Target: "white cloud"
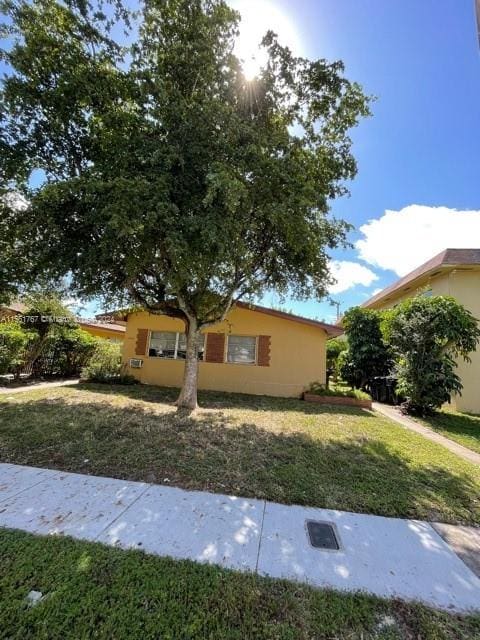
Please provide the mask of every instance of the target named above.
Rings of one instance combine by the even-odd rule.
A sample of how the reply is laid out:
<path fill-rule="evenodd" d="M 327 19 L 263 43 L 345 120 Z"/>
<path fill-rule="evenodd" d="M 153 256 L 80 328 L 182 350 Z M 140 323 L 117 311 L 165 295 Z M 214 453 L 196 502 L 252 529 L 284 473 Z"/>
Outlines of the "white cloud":
<path fill-rule="evenodd" d="M 434 207 L 419 205 L 410 205 L 398 211 L 387 210 L 380 218 L 370 220 L 359 228 L 364 237 L 355 243 L 360 258 L 372 265 L 392 270 L 399 276 L 403 276 L 446 248 L 472 248 L 480 246 L 480 210 L 461 211 L 444 207 Z"/>
<path fill-rule="evenodd" d="M 382 290 L 381 286 L 380 288 L 375 288 L 369 295 L 369 297 L 372 297 L 376 295 L 382 291 Z"/>
<path fill-rule="evenodd" d="M 335 260 L 330 263 L 330 268 L 332 275 L 335 279 L 336 283 L 330 287 L 330 292 L 335 294 L 344 292 L 356 285 L 370 286 L 374 281 L 378 280 L 378 276 L 368 268 L 356 262 L 346 261 L 337 261 Z"/>

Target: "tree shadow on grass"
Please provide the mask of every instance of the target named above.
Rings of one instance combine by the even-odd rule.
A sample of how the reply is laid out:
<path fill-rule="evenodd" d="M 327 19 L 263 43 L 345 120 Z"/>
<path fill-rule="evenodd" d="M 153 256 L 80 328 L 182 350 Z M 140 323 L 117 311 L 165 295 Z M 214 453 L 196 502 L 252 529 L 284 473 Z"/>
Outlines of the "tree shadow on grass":
<path fill-rule="evenodd" d="M 0 461 L 162 484 L 297 504 L 392 516 L 451 522 L 480 523 L 479 478 L 460 467 L 455 471 L 434 457 L 422 464 L 413 445 L 408 459 L 400 455 L 385 441 L 365 433 L 341 439 L 327 438 L 324 428 L 292 432 L 271 431 L 253 423 L 239 423 L 221 411 L 209 411 L 182 418 L 174 412 L 158 413 L 141 406 L 119 407 L 97 402 L 70 402 L 62 397 L 20 403 L 2 403 L 0 418 Z"/>
<path fill-rule="evenodd" d="M 370 411 L 357 407 L 337 405 L 323 405 L 305 402 L 299 398 L 288 398 L 226 392 L 201 390 L 198 394 L 200 408 L 217 410 L 226 409 L 234 409 L 263 412 L 268 411 L 290 412 L 294 411 L 312 415 L 327 414 L 335 413 L 349 415 L 354 415 L 371 418 L 374 414 Z M 154 385 L 113 385 L 94 383 L 81 383 L 76 386 L 78 390 L 104 394 L 110 396 L 125 397 L 146 402 L 173 404 L 177 399 L 179 392 L 179 388 L 152 386 Z"/>

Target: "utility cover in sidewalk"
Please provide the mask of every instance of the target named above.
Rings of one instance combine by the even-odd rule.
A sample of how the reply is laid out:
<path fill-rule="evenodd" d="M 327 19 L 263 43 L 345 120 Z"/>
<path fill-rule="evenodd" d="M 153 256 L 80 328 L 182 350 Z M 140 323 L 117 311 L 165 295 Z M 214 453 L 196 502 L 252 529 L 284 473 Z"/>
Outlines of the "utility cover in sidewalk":
<path fill-rule="evenodd" d="M 339 550 L 340 546 L 337 537 L 333 524 L 319 521 L 307 520 L 306 523 L 308 535 L 312 547 L 320 549 L 331 550 Z"/>

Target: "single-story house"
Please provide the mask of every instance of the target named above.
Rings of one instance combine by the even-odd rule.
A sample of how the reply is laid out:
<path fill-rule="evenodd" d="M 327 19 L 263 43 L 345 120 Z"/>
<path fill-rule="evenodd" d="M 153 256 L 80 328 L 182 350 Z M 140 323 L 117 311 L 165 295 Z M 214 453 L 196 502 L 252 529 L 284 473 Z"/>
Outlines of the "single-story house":
<path fill-rule="evenodd" d="M 123 343 L 126 330 L 125 322 L 119 321 L 114 323 L 95 319 L 85 320 L 81 319 L 77 319 L 79 326 L 88 333 L 94 336 L 110 340 L 108 341 Z M 16 301 L 0 307 L 0 317 L 10 317 L 19 316 L 25 313 L 27 307 L 23 302 Z"/>
<path fill-rule="evenodd" d="M 288 397 L 299 396 L 313 381 L 326 382 L 326 340 L 343 332 L 339 327 L 280 311 L 246 303 L 237 303 L 228 314 L 225 321 L 205 329 L 203 341 L 198 350 L 199 364 L 199 388 L 222 391 Z M 178 387 L 182 384 L 186 343 L 183 322 L 177 319 L 144 311 L 133 311 L 122 316 L 122 320 L 127 320 L 123 359 L 126 371 L 143 383 Z"/>
<path fill-rule="evenodd" d="M 480 249 L 446 249 L 402 278 L 398 280 L 365 302 L 362 306 L 373 309 L 384 309 L 393 307 L 402 301 L 420 293 L 424 295 L 448 295 L 453 297 L 460 303 L 470 310 L 476 318 L 480 318 Z M 451 400 L 457 410 L 480 414 L 480 348 L 470 355 L 472 362 L 467 363 L 460 359 L 458 363 L 458 373 L 462 380 L 463 386 L 462 396 L 456 396 Z"/>

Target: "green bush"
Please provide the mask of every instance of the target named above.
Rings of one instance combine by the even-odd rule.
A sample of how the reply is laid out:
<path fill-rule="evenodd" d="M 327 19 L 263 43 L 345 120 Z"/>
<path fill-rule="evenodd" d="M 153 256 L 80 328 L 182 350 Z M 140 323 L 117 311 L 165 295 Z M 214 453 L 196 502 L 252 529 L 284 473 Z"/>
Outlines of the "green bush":
<path fill-rule="evenodd" d="M 449 401 L 452 393 L 461 394 L 462 388 L 461 380 L 456 371 L 456 360 L 461 357 L 466 361 L 470 361 L 469 353 L 475 350 L 480 337 L 478 323 L 471 313 L 453 298 L 448 296 L 425 297 L 421 295 L 401 303 L 386 316 L 384 322 L 384 335 L 392 347 L 396 362 L 395 371 L 398 379 L 397 392 L 406 399 L 402 406 L 406 412 L 422 415 L 431 414 L 445 402 Z"/>
<path fill-rule="evenodd" d="M 390 350 L 382 335 L 382 324 L 383 316 L 382 312 L 355 307 L 346 312 L 342 321 L 348 340 L 348 348 L 339 355 L 339 361 L 340 377 L 354 387 L 366 391 L 370 391 L 373 378 L 388 375 L 392 366 L 392 359 Z"/>
<path fill-rule="evenodd" d="M 75 331 L 76 326 L 73 315 L 62 302 L 62 291 L 49 288 L 42 288 L 28 294 L 22 298 L 22 302 L 27 306 L 23 315 L 26 321 L 22 326 L 25 332 L 30 335 L 30 342 L 25 356 L 24 369 L 34 377 L 41 377 L 78 375 L 82 364 L 74 368 L 69 367 L 68 343 L 62 347 L 62 338 L 67 336 L 69 331 Z"/>
<path fill-rule="evenodd" d="M 34 378 L 59 376 L 63 377 L 78 376 L 90 359 L 96 347 L 97 339 L 79 327 L 72 314 L 62 303 L 60 292 L 49 290 L 39 290 L 21 299 L 27 308 L 24 314 L 24 322 L 6 319 L 0 325 L 0 374 L 12 373 L 18 376 L 22 371 Z"/>
<path fill-rule="evenodd" d="M 96 347 L 97 339 L 78 327 L 53 326 L 47 336 L 43 339 L 41 352 L 37 356 L 32 366 L 32 375 L 37 376 L 58 376 L 67 377 L 79 375 L 84 366 L 86 366 Z"/>
<path fill-rule="evenodd" d="M 98 339 L 80 328 L 72 328 L 62 329 L 58 329 L 57 346 L 57 351 L 61 360 L 60 364 L 64 375 L 71 375 L 78 374 L 89 361 L 95 350 Z"/>
<path fill-rule="evenodd" d="M 91 381 L 106 382 L 120 375 L 121 369 L 121 356 L 120 345 L 103 339 L 98 339 L 93 352 L 87 364 L 82 370 L 81 377 Z"/>
<path fill-rule="evenodd" d="M 93 382 L 127 384 L 135 384 L 137 381 L 133 376 L 122 373 L 121 354 L 121 345 L 102 339 L 97 339 L 94 351 L 85 367 L 82 370 L 82 378 L 88 381 Z"/>
<path fill-rule="evenodd" d="M 314 382 L 309 385 L 308 392 L 314 394 L 324 396 L 346 397 L 355 398 L 361 400 L 369 400 L 371 399 L 370 395 L 360 390 L 356 389 L 342 389 L 326 387 L 325 385 L 318 382 Z"/>
<path fill-rule="evenodd" d="M 23 327 L 20 323 L 13 321 L 0 322 L 0 375 L 11 373 L 18 374 L 25 362 L 28 345 L 32 337 Z"/>
<path fill-rule="evenodd" d="M 348 347 L 348 342 L 344 339 L 333 338 L 327 341 L 326 350 L 327 369 L 333 376 L 333 380 L 336 382 L 340 374 L 339 364 L 341 355 Z"/>

